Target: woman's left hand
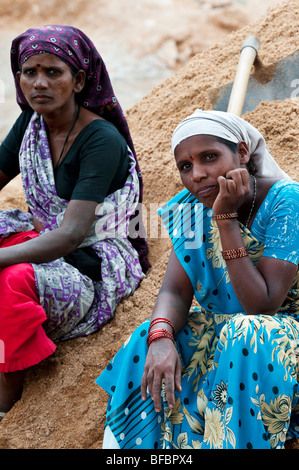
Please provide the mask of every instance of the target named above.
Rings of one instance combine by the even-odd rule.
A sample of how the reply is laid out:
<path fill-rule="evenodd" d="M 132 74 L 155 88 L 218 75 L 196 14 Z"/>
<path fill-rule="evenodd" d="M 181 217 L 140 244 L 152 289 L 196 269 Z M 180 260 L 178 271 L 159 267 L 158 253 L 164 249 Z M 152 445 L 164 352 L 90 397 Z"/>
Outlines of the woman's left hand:
<path fill-rule="evenodd" d="M 239 207 L 244 203 L 250 192 L 250 177 L 247 169 L 243 168 L 238 168 L 228 172 L 225 177 L 221 176 L 218 177 L 219 189 L 219 193 L 214 202 L 213 207 L 213 214 L 222 214 L 226 213 L 237 212 Z"/>

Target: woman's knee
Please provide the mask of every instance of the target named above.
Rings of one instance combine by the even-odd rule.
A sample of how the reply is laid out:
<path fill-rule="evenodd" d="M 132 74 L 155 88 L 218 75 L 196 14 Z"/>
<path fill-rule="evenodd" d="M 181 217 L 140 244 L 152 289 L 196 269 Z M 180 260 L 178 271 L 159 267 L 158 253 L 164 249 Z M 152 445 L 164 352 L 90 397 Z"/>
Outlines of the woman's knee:
<path fill-rule="evenodd" d="M 239 343 L 242 338 L 242 344 L 246 343 L 253 344 L 265 344 L 268 340 L 272 341 L 274 336 L 278 333 L 281 335 L 281 323 L 279 319 L 269 315 L 249 315 L 241 314 L 235 316 L 228 321 L 221 330 L 220 337 L 221 341 L 227 345 L 230 341 L 234 344 Z"/>
<path fill-rule="evenodd" d="M 261 315 L 236 315 L 225 324 L 221 331 L 219 341 L 219 348 L 226 349 L 234 348 L 234 353 L 237 353 L 237 349 L 241 348 L 242 354 L 245 350 L 247 353 L 251 350 L 255 355 L 259 350 L 259 358 L 271 355 L 272 361 L 274 354 L 279 356 L 279 362 L 288 361 L 294 362 L 295 353 L 298 346 L 298 330 L 294 329 L 291 321 L 286 317 L 281 319 L 279 316 Z"/>

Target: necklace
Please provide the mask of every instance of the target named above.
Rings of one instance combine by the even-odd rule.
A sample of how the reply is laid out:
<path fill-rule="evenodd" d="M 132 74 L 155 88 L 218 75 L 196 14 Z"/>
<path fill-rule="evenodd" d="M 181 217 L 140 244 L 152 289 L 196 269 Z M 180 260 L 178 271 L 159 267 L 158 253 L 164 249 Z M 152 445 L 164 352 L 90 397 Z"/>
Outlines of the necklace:
<path fill-rule="evenodd" d="M 255 205 L 256 200 L 257 186 L 257 182 L 255 176 L 251 175 L 254 181 L 254 194 L 252 203 L 248 218 L 246 223 L 245 226 L 247 228 L 252 215 L 253 210 Z"/>
<path fill-rule="evenodd" d="M 57 167 L 60 162 L 67 144 L 69 138 L 71 133 L 72 132 L 77 121 L 79 117 L 80 111 L 80 105 L 78 105 L 78 107 L 75 118 L 71 127 L 70 130 L 69 130 L 63 145 L 59 158 L 56 164 L 55 163 L 55 168 Z"/>

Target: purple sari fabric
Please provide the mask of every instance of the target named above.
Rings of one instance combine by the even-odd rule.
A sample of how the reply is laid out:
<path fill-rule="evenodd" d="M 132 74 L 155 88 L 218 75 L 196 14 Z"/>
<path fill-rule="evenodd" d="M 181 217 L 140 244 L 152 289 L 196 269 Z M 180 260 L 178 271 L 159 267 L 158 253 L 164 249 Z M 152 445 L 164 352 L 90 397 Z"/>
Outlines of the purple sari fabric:
<path fill-rule="evenodd" d="M 140 282 L 145 277 L 140 264 L 138 254 L 128 239 L 130 219 L 138 204 L 139 192 L 139 185 L 135 159 L 129 150 L 130 167 L 127 179 L 123 187 L 106 197 L 96 214 L 96 219 L 88 235 L 80 247 L 90 246 L 101 259 L 101 281 L 94 281 L 61 258 L 48 263 L 32 264 L 34 271 L 39 300 L 46 313 L 47 317 L 44 327 L 49 338 L 56 342 L 90 334 L 96 331 L 113 318 L 117 304 L 134 293 Z M 42 117 L 34 113 L 25 133 L 19 156 L 21 174 L 25 197 L 30 212 L 23 212 L 19 210 L 0 211 L 0 236 L 6 236 L 10 234 L 34 229 L 33 218 L 39 220 L 45 227 L 41 233 L 58 228 L 63 219 L 68 202 L 58 196 L 56 191 L 50 149 L 44 122 Z"/>
<path fill-rule="evenodd" d="M 45 52 L 51 53 L 57 56 L 69 66 L 75 72 L 82 68 L 86 74 L 86 85 L 78 97 L 78 101 L 81 105 L 114 124 L 124 137 L 136 160 L 136 169 L 139 181 L 139 203 L 142 202 L 143 185 L 141 172 L 127 122 L 121 107 L 114 93 L 107 70 L 101 57 L 91 40 L 80 30 L 71 26 L 59 25 L 47 25 L 37 28 L 31 28 L 13 40 L 11 51 L 11 65 L 16 87 L 17 102 L 22 109 L 29 107 L 16 77 L 17 72 L 21 70 L 22 65 L 30 56 Z M 146 257 L 148 250 L 146 239 L 139 236 L 131 241 L 138 253 L 142 268 L 145 273 L 150 266 Z"/>

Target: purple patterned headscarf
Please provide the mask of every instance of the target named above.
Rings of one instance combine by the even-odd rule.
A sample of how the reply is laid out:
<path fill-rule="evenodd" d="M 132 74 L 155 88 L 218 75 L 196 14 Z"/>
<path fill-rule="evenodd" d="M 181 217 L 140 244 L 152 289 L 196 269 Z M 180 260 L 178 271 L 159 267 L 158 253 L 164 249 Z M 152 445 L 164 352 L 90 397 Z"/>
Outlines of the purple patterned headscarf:
<path fill-rule="evenodd" d="M 21 70 L 22 64 L 30 57 L 39 53 L 47 52 L 56 55 L 70 67 L 73 71 L 84 70 L 86 74 L 86 84 L 80 95 L 79 100 L 81 105 L 113 123 L 124 137 L 136 160 L 136 167 L 138 174 L 140 186 L 140 204 L 142 201 L 143 185 L 141 172 L 127 122 L 120 105 L 114 94 L 110 79 L 104 63 L 94 44 L 82 31 L 74 27 L 62 25 L 46 25 L 41 27 L 29 29 L 13 40 L 11 50 L 11 66 L 15 81 L 17 101 L 22 110 L 30 106 L 23 94 L 16 76 L 17 72 Z M 130 240 L 140 256 L 140 262 L 145 272 L 150 266 L 146 257 L 148 250 L 146 240 L 140 237 Z"/>

